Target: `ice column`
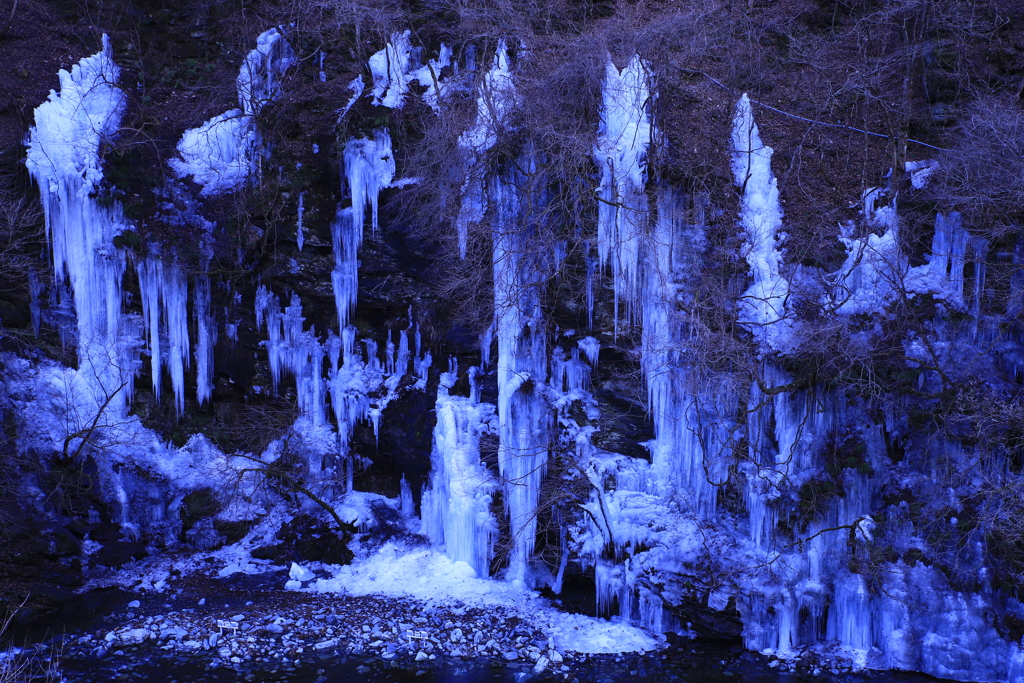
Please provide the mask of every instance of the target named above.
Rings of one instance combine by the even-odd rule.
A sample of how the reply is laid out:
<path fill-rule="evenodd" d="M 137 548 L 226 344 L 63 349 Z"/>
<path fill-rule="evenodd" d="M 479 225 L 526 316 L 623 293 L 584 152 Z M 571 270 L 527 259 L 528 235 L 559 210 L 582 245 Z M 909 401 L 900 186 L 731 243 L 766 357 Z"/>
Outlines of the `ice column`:
<path fill-rule="evenodd" d="M 104 179 L 99 154 L 100 145 L 115 136 L 126 105 L 124 94 L 117 84 L 120 70 L 113 62 L 110 41 L 103 35 L 103 50 L 78 62 L 70 71 L 59 71 L 60 92 L 51 91 L 48 100 L 35 109 L 35 125 L 29 130 L 26 166 L 40 190 L 47 233 L 51 241 L 55 275 L 59 285 L 65 278 L 70 281 L 77 312 L 79 366 L 100 404 L 113 395 L 105 410 L 112 415 L 122 415 L 131 396 L 137 349 L 137 324 L 122 312 L 121 281 L 126 266 L 125 253 L 113 245 L 113 238 L 124 228 L 119 206 L 103 207 L 93 197 Z"/>
<path fill-rule="evenodd" d="M 792 344 L 792 321 L 787 317 L 786 306 L 789 293 L 789 282 L 780 274 L 783 254 L 779 246 L 786 236 L 781 232 L 782 213 L 776 179 L 771 169 L 772 148 L 762 143 L 748 97 L 744 94 L 737 104 L 733 122 L 732 141 L 732 168 L 736 185 L 743 191 L 740 210 L 740 222 L 745 234 L 743 253 L 750 267 L 753 282 L 740 299 L 740 323 L 748 328 L 764 350 L 786 351 Z"/>
<path fill-rule="evenodd" d="M 547 378 L 546 343 L 541 306 L 540 283 L 544 281 L 537 262 L 538 249 L 531 247 L 520 213 L 524 200 L 519 191 L 528 180 L 517 173 L 513 178 L 492 178 L 490 198 L 494 206 L 493 271 L 495 318 L 494 327 L 498 350 L 497 372 L 498 390 L 499 469 L 506 482 L 505 500 L 509 516 L 513 544 L 507 576 L 514 581 L 526 583 L 528 563 L 534 549 L 537 525 L 535 516 L 540 486 L 548 458 L 548 439 L 551 417 L 549 408 L 542 392 Z"/>
<path fill-rule="evenodd" d="M 642 281 L 642 361 L 648 392 L 649 407 L 654 424 L 656 439 L 651 445 L 652 463 L 660 492 L 667 497 L 681 492 L 688 499 L 690 510 L 705 518 L 715 512 L 716 489 L 711 480 L 725 475 L 715 471 L 716 450 L 725 451 L 724 435 L 716 434 L 716 428 L 703 425 L 698 407 L 702 402 L 707 410 L 713 409 L 715 401 L 710 395 L 699 402 L 694 392 L 696 388 L 687 356 L 688 332 L 684 313 L 678 310 L 679 297 L 691 291 L 704 247 L 703 212 L 697 211 L 698 223 L 690 225 L 685 222 L 685 198 L 678 190 L 663 185 L 658 192 L 658 216 L 648 239 L 644 240 L 644 271 Z M 708 420 L 713 424 L 720 424 L 722 420 Z M 704 446 L 709 446 L 713 452 L 706 453 Z"/>
<path fill-rule="evenodd" d="M 498 485 L 480 460 L 480 436 L 495 428 L 495 406 L 476 402 L 473 397 L 451 396 L 449 390 L 456 380 L 456 367 L 441 375 L 436 405 L 437 420 L 433 433 L 432 466 L 429 488 L 424 491 L 422 505 L 423 533 L 436 544 L 443 547 L 447 556 L 453 560 L 466 562 L 481 576 L 488 576 L 497 526 L 490 509 L 492 494 Z"/>
<path fill-rule="evenodd" d="M 618 332 L 619 306 L 624 302 L 630 312 L 639 294 L 639 254 L 641 237 L 647 221 L 648 204 L 644 191 L 647 179 L 647 157 L 652 135 L 649 107 L 651 97 L 647 64 L 636 54 L 620 72 L 608 57 L 600 125 L 593 157 L 601 172 L 601 180 L 598 189 L 598 251 L 601 268 L 611 264 L 615 305 L 615 331 Z"/>
<path fill-rule="evenodd" d="M 483 219 L 487 208 L 487 199 L 485 185 L 485 171 L 481 158 L 497 143 L 499 131 L 507 124 L 507 119 L 517 100 L 505 41 L 500 40 L 491 69 L 484 77 L 479 89 L 477 104 L 477 113 L 474 125 L 460 136 L 458 144 L 464 155 L 465 177 L 461 190 L 461 208 L 456 224 L 460 254 L 465 259 L 470 227 Z"/>

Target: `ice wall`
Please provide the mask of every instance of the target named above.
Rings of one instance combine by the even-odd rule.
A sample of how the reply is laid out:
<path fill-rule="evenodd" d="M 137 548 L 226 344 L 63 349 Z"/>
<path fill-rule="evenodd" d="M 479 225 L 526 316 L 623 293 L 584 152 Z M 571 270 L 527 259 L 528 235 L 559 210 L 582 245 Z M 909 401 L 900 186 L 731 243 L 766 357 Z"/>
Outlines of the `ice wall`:
<path fill-rule="evenodd" d="M 644 192 L 647 181 L 647 158 L 652 139 L 653 129 L 650 116 L 651 92 L 649 81 L 649 66 L 636 54 L 620 72 L 609 57 L 607 62 L 600 124 L 593 158 L 602 174 L 597 194 L 598 206 L 597 247 L 601 268 L 611 265 L 615 310 L 615 332 L 618 333 L 619 309 L 623 303 L 630 312 L 640 293 L 640 242 L 646 226 L 648 202 Z"/>
<path fill-rule="evenodd" d="M 60 92 L 51 91 L 48 100 L 35 109 L 34 124 L 28 132 L 26 166 L 40 192 L 58 285 L 68 280 L 76 308 L 79 367 L 92 379 L 89 388 L 102 403 L 109 399 L 106 410 L 115 415 L 123 414 L 131 397 L 138 352 L 138 321 L 123 312 L 121 290 L 127 255 L 112 242 L 125 227 L 119 205 L 103 206 L 94 198 L 104 181 L 99 146 L 114 139 L 127 103 L 117 82 L 121 70 L 114 63 L 109 39 L 104 34 L 102 51 L 77 63 L 70 71 L 59 71 Z"/>

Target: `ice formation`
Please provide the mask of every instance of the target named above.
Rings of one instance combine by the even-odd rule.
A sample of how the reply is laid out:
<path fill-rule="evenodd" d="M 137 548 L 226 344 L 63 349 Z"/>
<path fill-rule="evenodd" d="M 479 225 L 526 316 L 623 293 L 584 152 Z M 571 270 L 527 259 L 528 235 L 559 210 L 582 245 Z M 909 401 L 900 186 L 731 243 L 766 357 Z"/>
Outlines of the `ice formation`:
<path fill-rule="evenodd" d="M 547 344 L 541 305 L 539 254 L 531 248 L 522 210 L 526 201 L 519 192 L 528 180 L 519 172 L 514 177 L 492 178 L 490 186 L 490 200 L 495 208 L 493 235 L 494 333 L 497 343 L 499 470 L 506 483 L 505 498 L 513 538 L 507 577 L 514 581 L 527 583 L 529 562 L 534 548 L 537 528 L 536 510 L 540 487 L 548 459 L 547 431 L 550 427 L 549 411 L 543 392 L 547 377 Z M 533 166 L 526 160 L 525 169 Z"/>
<path fill-rule="evenodd" d="M 187 130 L 176 148 L 181 158 L 171 159 L 170 164 L 179 177 L 191 176 L 195 182 L 202 186 L 201 195 L 210 196 L 236 190 L 259 172 L 262 155 L 261 139 L 254 119 L 266 104 L 274 100 L 280 92 L 280 81 L 284 71 L 295 62 L 295 54 L 282 34 L 275 27 L 259 35 L 256 49 L 251 51 L 242 65 L 237 80 L 239 108 L 230 110 L 211 119 L 198 128 Z"/>
<path fill-rule="evenodd" d="M 451 395 L 449 391 L 457 379 L 457 365 L 441 376 L 435 409 L 437 420 L 433 433 L 433 445 L 429 488 L 424 491 L 422 505 L 422 531 L 454 561 L 467 562 L 480 578 L 488 575 L 498 528 L 491 509 L 492 494 L 499 486 L 489 471 L 480 461 L 480 437 L 495 430 L 495 406 L 474 400 L 473 396 L 468 397 Z"/>
<path fill-rule="evenodd" d="M 594 159 L 602 174 L 598 191 L 598 235 L 597 248 L 601 267 L 611 266 L 615 299 L 615 332 L 618 333 L 619 307 L 623 303 L 629 312 L 639 296 L 639 256 L 641 236 L 646 227 L 648 204 L 644 191 L 647 180 L 647 159 L 653 131 L 650 116 L 651 92 L 649 82 L 649 67 L 639 56 L 635 55 L 620 72 L 608 57 L 603 94 L 603 103 Z"/>
<path fill-rule="evenodd" d="M 185 401 L 185 373 L 190 364 L 187 306 L 187 281 L 176 261 L 164 261 L 158 250 L 137 263 L 136 267 L 139 283 L 143 314 L 143 327 L 148 342 L 151 361 L 152 384 L 155 397 L 159 400 L 162 384 L 162 368 L 166 367 L 170 373 L 176 408 L 179 414 L 183 413 Z M 202 369 L 208 374 L 209 365 Z"/>
<path fill-rule="evenodd" d="M 417 67 L 418 59 L 410 41 L 410 30 L 401 33 L 393 33 L 385 48 L 369 57 L 369 66 L 373 79 L 373 101 L 375 105 L 396 109 L 401 109 L 411 84 L 416 83 L 425 88 L 423 95 L 424 101 L 436 111 L 448 85 L 442 78 L 442 70 L 451 64 L 452 50 L 442 43 L 438 59 L 428 60 L 427 64 Z"/>
<path fill-rule="evenodd" d="M 465 178 L 461 188 L 461 207 L 456 223 L 460 255 L 465 259 L 470 227 L 482 221 L 488 207 L 485 170 L 482 164 L 484 155 L 497 144 L 499 134 L 508 124 L 509 116 L 517 101 L 506 44 L 500 39 L 495 55 L 492 67 L 484 77 L 478 91 L 476 119 L 473 126 L 461 135 L 458 144 L 464 155 Z"/>
<path fill-rule="evenodd" d="M 371 227 L 375 234 L 378 227 L 378 211 L 380 191 L 394 185 L 395 163 L 391 148 L 391 140 L 386 128 L 375 132 L 373 140 L 362 138 L 348 140 L 344 152 L 344 168 L 351 199 L 351 207 L 340 209 L 331 225 L 335 266 L 332 272 L 332 277 L 339 327 L 344 328 L 348 323 L 349 317 L 354 310 L 358 294 L 358 255 L 362 240 L 367 207 L 370 211 Z"/>
<path fill-rule="evenodd" d="M 296 240 L 299 251 L 302 251 L 305 240 L 303 229 L 304 207 L 304 200 L 305 192 L 300 192 L 297 207 L 297 223 Z"/>
<path fill-rule="evenodd" d="M 117 82 L 121 70 L 114 63 L 110 41 L 104 34 L 102 51 L 77 63 L 70 71 L 59 71 L 60 92 L 51 91 L 48 100 L 35 109 L 35 124 L 29 131 L 26 165 L 40 192 L 58 285 L 69 280 L 77 314 L 77 342 L 80 368 L 93 379 L 90 389 L 100 399 L 111 398 L 107 408 L 113 414 L 122 414 L 131 396 L 137 360 L 138 321 L 123 312 L 121 291 L 126 262 L 125 251 L 114 246 L 113 240 L 125 227 L 118 205 L 102 206 L 94 197 L 104 180 L 99 153 L 101 144 L 114 139 L 126 106 L 125 97 Z"/>
<path fill-rule="evenodd" d="M 641 327 L 638 354 L 654 432 L 649 460 L 601 450 L 593 439 L 600 416 L 590 383 L 602 352 L 601 331 L 548 338 L 542 305 L 546 281 L 567 250 L 557 245 L 551 264 L 534 242 L 535 183 L 542 163 L 526 153 L 516 168 L 485 174 L 485 161 L 518 103 L 503 42 L 478 90 L 476 120 L 459 139 L 464 170 L 457 227 L 460 250 L 465 256 L 470 225 L 486 221 L 491 230 L 494 322 L 481 341 L 481 366 L 468 369 L 469 396 L 453 395 L 458 369 L 453 362 L 438 384 L 430 479 L 422 504 L 422 529 L 448 557 L 429 551 L 390 557 L 398 593 L 424 556 L 465 584 L 489 573 L 498 526 L 490 506 L 501 485 L 512 536 L 507 578 L 517 584 L 560 588 L 570 553 L 593 570 L 599 608 L 656 630 L 679 628 L 663 605 L 692 598 L 719 610 L 735 597 L 746 647 L 787 657 L 808 648 L 834 648 L 861 665 L 911 669 L 959 679 L 1015 681 L 1024 676 L 1024 654 L 996 631 L 987 615 L 997 604 L 979 543 L 957 548 L 979 589 L 968 594 L 936 567 L 911 559 L 924 541 L 910 534 L 909 505 L 880 507 L 882 472 L 909 492 L 934 489 L 937 472 L 911 460 L 924 456 L 970 472 L 988 467 L 974 447 L 926 435 L 895 458 L 898 417 L 876 414 L 842 387 L 805 382 L 776 356 L 796 349 L 800 340 L 789 320 L 788 297 L 804 280 L 784 277 L 782 218 L 777 185 L 746 96 L 737 105 L 732 136 L 732 169 L 742 194 L 740 217 L 752 282 L 740 300 L 738 321 L 752 332 L 762 352 L 750 383 L 693 360 L 699 337 L 688 314 L 703 256 L 707 200 L 649 180 L 651 73 L 637 56 L 621 70 L 608 63 L 594 160 L 599 167 L 597 258 L 584 256 L 591 326 L 596 270 L 611 265 L 617 320 L 621 305 Z M 58 451 L 76 416 L 108 412 L 95 441 L 103 489 L 127 535 L 162 525 L 172 539 L 178 534 L 176 502 L 182 492 L 241 475 L 201 436 L 174 450 L 125 412 L 142 337 L 148 344 L 154 393 L 159 395 L 167 371 L 179 413 L 184 407 L 185 372 L 194 352 L 198 400 L 212 399 L 215 332 L 209 275 L 196 276 L 192 297 L 195 343 L 190 349 L 187 279 L 173 256 L 155 249 L 136 262 L 143 321 L 123 312 L 121 284 L 128 258 L 113 242 L 124 226 L 116 205 L 103 207 L 92 198 L 103 182 L 98 148 L 115 134 L 124 105 L 107 39 L 102 50 L 60 75 L 62 89 L 37 109 L 26 166 L 40 187 L 58 280 L 45 310 L 38 277 L 31 281 L 33 326 L 49 320 L 77 320 L 80 371 L 10 359 L 4 361 L 30 426 L 29 445 Z M 379 193 L 398 184 L 390 136 L 382 130 L 345 144 L 343 169 L 352 206 L 340 210 L 332 227 L 335 261 L 332 274 L 339 326 L 323 335 L 307 325 L 297 294 L 284 306 L 266 285 L 258 289 L 254 308 L 275 389 L 292 380 L 301 415 L 288 435 L 289 447 L 306 454 L 306 474 L 326 487 L 352 487 L 357 461 L 347 447 L 354 425 L 366 420 L 377 434 L 388 407 L 404 390 L 427 388 L 432 360 L 412 319 L 385 339 L 359 339 L 349 321 L 358 293 L 358 254 L 366 220 L 377 230 Z M 987 245 L 969 233 L 956 213 L 937 215 L 930 253 L 916 268 L 901 250 L 896 199 L 875 188 L 863 194 L 863 224 L 842 227 L 847 256 L 837 272 L 811 275 L 823 314 L 851 327 L 884 319 L 896 302 L 930 295 L 940 311 L 923 332 L 902 341 L 901 357 L 922 393 L 942 390 L 946 374 L 990 341 L 983 323 Z M 175 169 L 198 180 L 207 196 L 236 187 L 256 172 L 260 151 L 253 116 L 280 91 L 279 77 L 295 57 L 278 31 L 271 29 L 244 62 L 238 83 L 240 108 L 185 134 Z M 544 568 L 534 558 L 540 485 L 552 447 L 568 457 L 591 486 L 579 523 L 558 529 L 558 567 Z M 439 72 L 452 64 L 450 51 L 421 67 L 405 32 L 370 60 L 376 101 L 397 108 L 417 81 L 435 109 L 446 91 Z M 481 402 L 481 381 L 496 342 L 497 406 Z M 482 435 L 497 435 L 499 480 L 480 460 Z M 930 161 L 906 165 L 915 189 L 936 169 Z M 369 587 L 377 580 L 352 571 L 317 587 L 337 590 L 347 578 Z M 186 535 L 195 547 L 220 542 L 208 524 Z M 959 492 L 949 490 L 950 505 L 936 523 L 955 525 Z M 402 515 L 414 515 L 413 493 L 403 477 L 400 494 Z M 1021 366 L 1010 343 L 996 341 L 1002 363 Z M 237 341 L 239 318 L 225 308 L 227 337 Z M 707 566 L 716 582 L 700 585 L 693 568 Z M 297 243 L 303 246 L 303 194 L 299 194 Z M 1017 316 L 1024 305 L 1014 290 L 1006 313 Z M 281 457 L 285 441 L 277 440 L 262 457 Z M 295 566 L 292 581 L 311 583 L 309 571 Z M 346 519 L 365 525 L 367 515 L 345 508 Z M 944 313 L 952 308 L 970 320 L 959 324 Z M 1024 276 L 1015 272 L 1008 287 L 1019 291 Z M 1024 263 L 1024 247 L 1005 258 Z M 653 219 L 646 192 L 657 197 Z M 732 494 L 727 515 L 718 508 Z"/>
<path fill-rule="evenodd" d="M 929 294 L 956 309 L 963 310 L 965 306 L 965 270 L 970 235 L 962 226 L 960 213 L 936 214 L 932 246 L 926 264 L 912 268 L 899 243 L 899 218 L 894 201 L 883 205 L 887 192 L 873 187 L 862 196 L 863 212 L 867 226 L 872 231 L 863 237 L 839 236 L 846 248 L 847 257 L 840 270 L 829 277 L 835 283 L 825 305 L 840 314 L 881 313 L 894 301 L 909 294 Z M 975 274 L 981 275 L 981 268 Z"/>
<path fill-rule="evenodd" d="M 211 296 L 209 276 L 204 274 L 196 276 L 193 295 L 193 303 L 196 322 L 196 340 L 195 349 L 196 369 L 197 401 L 201 405 L 212 399 L 214 363 L 214 351 L 217 335 L 217 328 L 211 312 Z"/>
<path fill-rule="evenodd" d="M 789 282 L 781 275 L 783 253 L 780 247 L 785 238 L 782 228 L 782 213 L 777 182 L 771 169 L 772 148 L 763 144 L 756 124 L 748 97 L 744 94 L 737 104 L 733 123 L 732 142 L 732 168 L 736 185 L 742 189 L 740 217 L 745 236 L 743 251 L 750 268 L 753 282 L 740 299 L 740 322 L 747 327 L 765 349 L 784 351 L 792 345 L 793 323 L 788 313 Z"/>

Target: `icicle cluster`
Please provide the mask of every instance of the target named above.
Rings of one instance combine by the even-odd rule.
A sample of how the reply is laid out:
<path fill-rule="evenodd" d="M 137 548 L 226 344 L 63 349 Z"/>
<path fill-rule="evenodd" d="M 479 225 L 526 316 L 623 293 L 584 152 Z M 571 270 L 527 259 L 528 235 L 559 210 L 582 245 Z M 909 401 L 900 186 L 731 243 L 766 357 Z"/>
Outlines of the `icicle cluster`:
<path fill-rule="evenodd" d="M 339 337 L 330 331 L 325 342 L 321 342 L 313 329 L 305 329 L 301 301 L 293 294 L 290 305 L 282 309 L 278 298 L 264 285 L 257 290 L 255 305 L 257 329 L 266 328 L 268 339 L 262 343 L 267 352 L 274 392 L 285 377 L 293 377 L 302 421 L 314 431 L 327 426 L 327 402 L 329 398 L 337 430 L 333 454 L 347 459 L 349 439 L 356 423 L 370 420 L 377 435 L 383 410 L 403 391 L 402 379 L 410 372 L 410 364 L 424 372 L 430 365 L 430 352 L 414 357 L 409 347 L 409 333 L 415 331 L 412 325 L 401 332 L 398 348 L 389 339 L 383 365 L 378 354 L 378 344 L 372 339 L 361 340 L 366 354 L 356 347 L 356 329 L 346 326 Z M 322 472 L 321 453 L 314 453 L 309 465 L 310 473 Z M 352 487 L 352 462 L 348 459 L 347 486 Z"/>
<path fill-rule="evenodd" d="M 648 204 L 644 191 L 647 180 L 647 159 L 653 131 L 649 110 L 651 97 L 648 65 L 638 56 L 634 56 L 620 72 L 608 58 L 603 93 L 603 102 L 594 159 L 601 172 L 601 180 L 598 189 L 598 254 L 601 267 L 611 264 L 615 309 L 615 331 L 617 335 L 620 302 L 631 308 L 639 296 L 639 257 L 641 237 L 646 226 Z"/>
<path fill-rule="evenodd" d="M 187 308 L 187 281 L 176 261 L 166 262 L 156 251 L 138 263 L 136 267 L 139 283 L 145 332 L 151 359 L 151 371 L 154 396 L 159 400 L 162 384 L 162 368 L 166 366 L 170 374 L 176 409 L 180 415 L 184 410 L 185 400 L 185 373 L 189 366 L 189 338 Z M 208 340 L 209 329 L 201 339 Z M 209 368 L 204 367 L 204 378 Z"/>

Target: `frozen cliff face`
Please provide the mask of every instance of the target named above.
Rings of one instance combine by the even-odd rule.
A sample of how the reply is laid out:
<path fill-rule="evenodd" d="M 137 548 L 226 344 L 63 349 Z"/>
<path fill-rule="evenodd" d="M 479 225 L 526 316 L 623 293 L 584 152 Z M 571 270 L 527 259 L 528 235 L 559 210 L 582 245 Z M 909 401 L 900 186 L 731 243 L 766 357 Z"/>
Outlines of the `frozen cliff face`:
<path fill-rule="evenodd" d="M 910 424 L 945 417 L 979 377 L 998 399 L 1019 392 L 1021 272 L 988 284 L 988 245 L 955 213 L 936 215 L 929 253 L 909 253 L 895 199 L 874 188 L 861 197 L 861 217 L 836 231 L 847 254 L 832 272 L 786 265 L 780 191 L 748 97 L 737 102 L 727 154 L 739 192 L 738 222 L 722 209 L 729 199 L 691 194 L 660 176 L 648 159 L 656 139 L 654 72 L 640 57 L 605 66 L 600 115 L 592 123 L 593 220 L 576 235 L 541 238 L 557 213 L 545 160 L 527 141 L 512 160 L 499 155 L 499 141 L 521 103 L 506 45 L 500 43 L 475 93 L 460 85 L 450 49 L 424 64 L 408 33 L 396 34 L 369 61 L 370 98 L 396 119 L 418 91 L 442 118 L 447 97 L 464 96 L 474 114 L 455 144 L 453 230 L 463 257 L 474 225 L 490 251 L 485 277 L 494 315 L 464 383 L 453 360 L 437 385 L 421 531 L 451 559 L 486 577 L 500 542 L 509 550 L 504 578 L 519 586 L 561 588 L 570 561 L 592 572 L 600 608 L 655 630 L 681 629 L 675 606 L 737 607 L 747 648 L 790 657 L 808 649 L 841 654 L 861 665 L 910 669 L 966 680 L 1019 680 L 1024 662 L 1018 645 L 998 634 L 996 613 L 1021 614 L 1020 605 L 998 594 L 987 540 L 1001 529 L 991 492 L 1021 485 L 1010 451 L 989 451 L 964 438 Z M 92 197 L 103 181 L 98 148 L 115 134 L 124 106 L 108 44 L 61 77 L 61 90 L 37 110 L 26 162 L 42 193 L 58 280 L 52 314 L 77 322 L 81 367 L 76 371 L 49 364 L 17 364 L 18 410 L 34 422 L 23 447 L 55 451 L 83 424 L 71 418 L 107 413 L 93 442 L 104 489 L 128 535 L 149 527 L 175 532 L 175 498 L 197 486 L 242 484 L 233 508 L 241 517 L 271 503 L 237 463 L 199 436 L 177 449 L 127 415 L 126 405 L 141 343 L 147 346 L 155 395 L 169 389 L 183 414 L 187 370 L 195 364 L 198 401 L 212 400 L 216 279 L 212 272 L 189 278 L 181 255 L 151 244 L 145 256 L 128 255 L 112 245 L 124 222 L 115 206 L 100 206 Z M 352 489 L 358 461 L 349 442 L 361 421 L 378 433 L 402 392 L 433 389 L 431 337 L 389 311 L 388 331 L 367 328 L 359 304 L 360 248 L 388 222 L 383 193 L 402 191 L 401 149 L 378 121 L 340 144 L 338 201 L 321 291 L 287 292 L 296 280 L 268 268 L 255 293 L 253 321 L 236 300 L 225 312 L 226 336 L 244 350 L 246 327 L 264 337 L 255 359 L 268 367 L 273 391 L 294 393 L 300 417 L 265 453 L 245 455 L 271 464 L 287 452 L 300 458 L 302 476 L 328 497 Z M 174 169 L 198 182 L 205 197 L 228 192 L 257 177 L 264 151 L 253 118 L 279 91 L 294 56 L 278 30 L 263 33 L 238 76 L 239 108 L 185 134 Z M 593 378 L 628 365 L 636 379 L 602 378 L 645 400 L 653 436 L 625 455 L 601 438 L 614 404 L 594 388 Z M 822 382 L 815 374 L 820 349 L 803 348 L 813 333 L 825 330 L 856 344 L 887 343 L 894 391 L 863 363 L 851 362 Z M 740 270 L 716 330 L 703 319 L 710 242 L 723 228 L 738 237 Z M 296 234 L 304 264 L 313 264 L 313 202 L 299 192 Z M 576 488 L 570 505 L 546 507 L 545 493 L 550 465 Z M 124 313 L 122 278 L 131 257 L 138 281 L 138 317 Z M 573 269 L 581 291 L 572 308 L 552 297 Z M 365 89 L 360 76 L 334 115 L 349 116 Z M 991 288 L 1009 288 L 1007 318 L 991 310 Z M 401 513 L 413 522 L 414 492 L 403 478 Z M 496 466 L 480 456 L 485 435 L 498 438 Z M 581 332 L 559 328 L 572 315 L 602 327 Z M 1024 264 L 1024 250 L 1002 248 L 1005 263 Z M 613 299 L 608 322 L 593 312 L 603 297 Z M 900 317 L 918 303 L 923 310 L 913 329 Z M 33 318 L 46 322 L 36 281 Z M 797 300 L 813 309 L 796 324 Z M 600 357 L 626 357 L 611 369 Z M 506 510 L 492 509 L 499 491 Z"/>

